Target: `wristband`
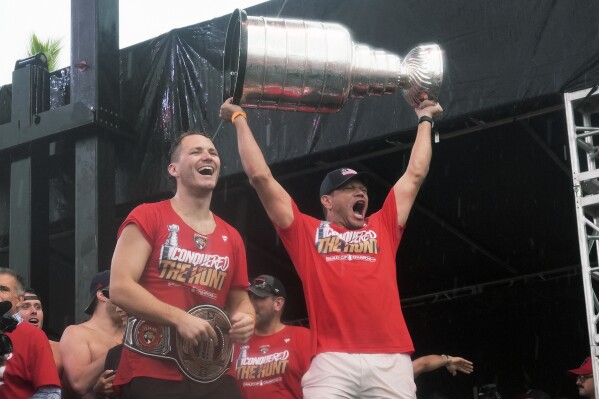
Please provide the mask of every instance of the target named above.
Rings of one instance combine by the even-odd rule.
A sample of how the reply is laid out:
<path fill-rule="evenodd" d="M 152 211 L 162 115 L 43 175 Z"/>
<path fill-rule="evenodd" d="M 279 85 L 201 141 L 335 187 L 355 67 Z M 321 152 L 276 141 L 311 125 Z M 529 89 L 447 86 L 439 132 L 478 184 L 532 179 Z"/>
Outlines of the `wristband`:
<path fill-rule="evenodd" d="M 434 126 L 434 122 L 432 118 L 428 116 L 421 116 L 419 119 L 418 125 L 424 122 L 429 122 L 431 125 L 431 130 Z"/>
<path fill-rule="evenodd" d="M 245 112 L 243 111 L 237 111 L 233 113 L 231 117 L 231 123 L 233 123 L 236 118 L 240 116 L 242 116 L 247 122 L 247 116 Z"/>
<path fill-rule="evenodd" d="M 446 362 L 445 367 L 450 366 L 452 363 L 451 357 L 447 355 L 443 354 L 441 356 L 445 358 Z"/>

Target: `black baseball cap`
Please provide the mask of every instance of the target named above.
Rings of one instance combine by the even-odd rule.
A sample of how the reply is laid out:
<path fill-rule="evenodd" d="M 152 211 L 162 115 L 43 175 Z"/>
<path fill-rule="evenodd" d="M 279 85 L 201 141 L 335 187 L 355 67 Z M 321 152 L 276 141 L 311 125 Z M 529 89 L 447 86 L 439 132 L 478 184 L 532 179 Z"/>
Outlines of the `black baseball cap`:
<path fill-rule="evenodd" d="M 332 171 L 327 174 L 321 184 L 320 189 L 320 196 L 327 195 L 337 189 L 351 179 L 357 179 L 366 184 L 369 176 L 368 173 L 362 172 L 356 172 L 355 170 L 348 168 L 344 167 Z"/>
<path fill-rule="evenodd" d="M 89 305 L 85 308 L 84 312 L 89 315 L 93 315 L 96 305 L 96 295 L 97 291 L 108 287 L 110 282 L 110 270 L 106 270 L 98 273 L 94 276 L 90 284 L 90 301 Z"/>
<path fill-rule="evenodd" d="M 249 290 L 250 292 L 259 297 L 264 298 L 269 296 L 273 296 L 286 298 L 286 291 L 282 283 L 276 278 L 272 276 L 268 275 L 260 275 L 252 280 Z"/>

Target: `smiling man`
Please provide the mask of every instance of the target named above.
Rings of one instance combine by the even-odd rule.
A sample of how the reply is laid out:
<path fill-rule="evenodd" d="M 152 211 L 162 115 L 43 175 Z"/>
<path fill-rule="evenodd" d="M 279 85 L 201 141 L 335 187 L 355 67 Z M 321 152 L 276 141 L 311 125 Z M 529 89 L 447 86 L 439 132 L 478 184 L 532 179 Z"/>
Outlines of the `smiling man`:
<path fill-rule="evenodd" d="M 28 288 L 25 291 L 23 300 L 18 308 L 21 318 L 40 329 L 43 329 L 44 315 L 43 306 L 40 299 L 35 290 Z M 62 375 L 62 361 L 59 350 L 59 344 L 57 341 L 49 340 L 55 362 L 58 370 L 59 376 Z"/>
<path fill-rule="evenodd" d="M 191 132 L 182 135 L 174 142 L 169 153 L 168 174 L 177 183 L 174 198 L 156 203 L 140 205 L 132 211 L 121 225 L 113 259 L 110 289 L 110 298 L 129 314 L 144 322 L 142 341 L 138 337 L 124 348 L 113 385 L 120 387 L 120 398 L 151 398 L 155 397 L 198 398 L 241 398 L 235 381 L 231 376 L 215 374 L 213 381 L 199 382 L 190 378 L 180 370 L 174 360 L 154 356 L 146 349 L 155 344 L 162 335 L 156 333 L 173 327 L 179 335 L 193 346 L 219 343 L 221 339 L 212 322 L 186 312 L 199 305 L 209 305 L 227 311 L 232 325 L 228 333 L 231 341 L 239 343 L 247 341 L 253 333 L 255 313 L 247 293 L 248 281 L 245 248 L 238 231 L 210 211 L 212 194 L 218 180 L 221 165 L 218 153 L 211 139 L 201 133 Z"/>
<path fill-rule="evenodd" d="M 24 321 L 26 321 L 41 329 L 43 326 L 44 313 L 41 301 L 35 291 L 31 289 L 26 289 L 24 295 L 24 299 L 19 306 L 19 312 Z"/>
<path fill-rule="evenodd" d="M 325 213 L 325 220 L 320 220 L 300 212 L 296 204 L 283 187 L 275 180 L 249 127 L 244 111 L 229 99 L 220 108 L 221 118 L 234 124 L 237 134 L 238 149 L 243 167 L 287 250 L 302 281 L 312 333 L 312 364 L 302 380 L 304 399 L 331 397 L 406 398 L 414 399 L 416 390 L 410 356 L 414 349 L 400 306 L 396 274 L 396 254 L 409 214 L 418 192 L 428 172 L 432 154 L 431 133 L 434 116 L 442 113 L 440 104 L 426 100 L 415 111 L 418 118 L 418 128 L 407 169 L 391 189 L 381 209 L 367 217 L 369 201 L 364 175 L 349 168 L 340 168 L 327 174 L 320 187 L 320 201 Z"/>

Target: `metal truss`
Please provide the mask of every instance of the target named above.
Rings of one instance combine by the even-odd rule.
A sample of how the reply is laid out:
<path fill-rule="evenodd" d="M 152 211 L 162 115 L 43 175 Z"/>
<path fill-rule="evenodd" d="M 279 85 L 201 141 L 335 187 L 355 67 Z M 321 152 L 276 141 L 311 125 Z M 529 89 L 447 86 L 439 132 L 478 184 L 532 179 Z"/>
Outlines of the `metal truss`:
<path fill-rule="evenodd" d="M 583 283 L 591 359 L 594 371 L 595 397 L 599 397 L 599 335 L 597 330 L 599 318 L 599 305 L 595 289 L 596 283 L 599 279 L 599 268 L 597 264 L 599 257 L 599 246 L 597 242 L 599 238 L 599 171 L 598 167 L 599 147 L 599 93 L 596 86 L 592 88 L 564 94 L 564 98 L 573 184 L 581 261 L 581 272 Z"/>

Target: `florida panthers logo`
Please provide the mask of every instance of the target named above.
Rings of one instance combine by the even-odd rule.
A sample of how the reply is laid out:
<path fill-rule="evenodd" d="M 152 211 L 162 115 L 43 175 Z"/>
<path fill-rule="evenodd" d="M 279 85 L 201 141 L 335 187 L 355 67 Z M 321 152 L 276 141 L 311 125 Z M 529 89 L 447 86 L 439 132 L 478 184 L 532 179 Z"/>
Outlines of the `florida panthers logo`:
<path fill-rule="evenodd" d="M 194 236 L 194 242 L 198 249 L 202 250 L 206 247 L 207 243 L 207 239 L 208 240 L 206 236 L 195 233 Z"/>
<path fill-rule="evenodd" d="M 146 348 L 149 349 L 156 347 L 160 342 L 164 334 L 163 331 L 163 326 L 148 322 L 142 322 L 139 327 L 137 331 L 137 339 L 140 344 Z"/>

